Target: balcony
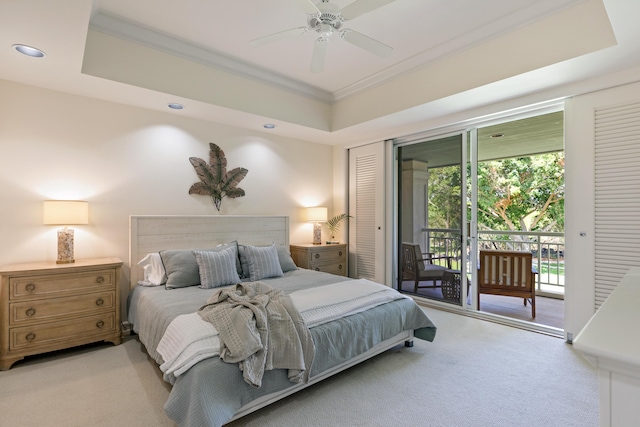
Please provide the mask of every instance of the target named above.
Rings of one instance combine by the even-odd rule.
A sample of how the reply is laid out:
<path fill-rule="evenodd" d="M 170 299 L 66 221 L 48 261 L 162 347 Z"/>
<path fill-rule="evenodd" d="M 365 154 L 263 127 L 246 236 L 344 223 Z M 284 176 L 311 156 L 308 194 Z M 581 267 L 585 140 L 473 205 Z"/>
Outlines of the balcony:
<path fill-rule="evenodd" d="M 481 294 L 481 311 L 560 328 L 564 327 L 564 233 L 502 231 L 490 230 L 477 232 L 479 249 L 511 250 L 532 252 L 533 258 L 533 266 L 539 272 L 536 276 L 536 319 L 531 318 L 531 308 L 524 306 L 522 299 L 509 297 Z M 420 243 L 425 252 L 432 252 L 439 256 L 447 256 L 453 259 L 452 268 L 459 270 L 462 253 L 460 242 L 460 230 L 423 228 L 424 241 Z M 443 300 L 440 288 L 424 288 L 417 293 L 428 298 Z M 413 283 L 403 282 L 402 289 L 409 292 L 413 290 Z M 467 263 L 468 267 L 473 265 L 477 263 Z"/>

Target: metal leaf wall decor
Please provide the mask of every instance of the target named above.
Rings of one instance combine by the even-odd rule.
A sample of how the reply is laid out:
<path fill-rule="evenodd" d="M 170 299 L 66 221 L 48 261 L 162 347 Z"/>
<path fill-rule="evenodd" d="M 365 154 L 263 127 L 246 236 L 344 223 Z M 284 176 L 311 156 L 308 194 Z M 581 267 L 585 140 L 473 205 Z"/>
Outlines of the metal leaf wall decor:
<path fill-rule="evenodd" d="M 190 157 L 189 160 L 193 166 L 200 181 L 193 184 L 189 190 L 189 194 L 194 194 L 210 196 L 214 204 L 219 212 L 221 203 L 224 197 L 235 198 L 241 197 L 245 195 L 245 191 L 237 186 L 247 174 L 248 170 L 244 168 L 235 168 L 229 171 L 226 170 L 227 161 L 224 153 L 222 149 L 214 143 L 210 143 L 209 165 L 205 160 L 195 157 Z"/>

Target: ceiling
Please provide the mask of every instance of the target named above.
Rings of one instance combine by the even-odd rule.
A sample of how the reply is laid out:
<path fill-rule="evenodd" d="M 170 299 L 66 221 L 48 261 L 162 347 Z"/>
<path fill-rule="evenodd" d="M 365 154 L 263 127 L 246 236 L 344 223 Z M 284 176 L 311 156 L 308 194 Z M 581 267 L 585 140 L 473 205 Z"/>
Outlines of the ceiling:
<path fill-rule="evenodd" d="M 564 111 L 559 111 L 553 112 L 477 128 L 478 149 L 477 156 L 479 162 L 502 159 L 525 157 L 546 153 L 556 152 L 564 150 Z M 402 159 L 419 161 L 425 163 L 431 168 L 460 164 L 462 155 L 460 143 L 462 136 L 458 134 L 420 141 L 420 138 L 402 148 Z M 471 157 L 469 152 L 466 157 Z"/>
<path fill-rule="evenodd" d="M 602 88 L 605 74 L 619 84 L 637 80 L 640 66 L 640 28 L 634 21 L 640 14 L 640 2 L 621 0 L 397 0 L 355 0 L 365 6 L 379 3 L 383 5 L 342 25 L 394 48 L 390 56 L 382 58 L 341 39 L 339 33 L 330 36 L 323 72 L 310 72 L 311 53 L 318 34 L 313 31 L 259 47 L 249 46 L 249 40 L 308 24 L 304 0 L 231 0 L 135 0 L 3 0 L 0 5 L 0 79 L 261 131 L 263 123 L 276 123 L 273 134 L 328 144 L 354 144 L 395 137 L 425 130 L 440 117 L 524 96 L 532 103 Z M 48 56 L 38 59 L 21 56 L 10 47 L 17 42 L 43 49 Z M 172 111 L 165 107 L 170 101 L 185 104 L 184 110 Z M 330 0 L 338 9 L 353 4 L 353 0 Z"/>

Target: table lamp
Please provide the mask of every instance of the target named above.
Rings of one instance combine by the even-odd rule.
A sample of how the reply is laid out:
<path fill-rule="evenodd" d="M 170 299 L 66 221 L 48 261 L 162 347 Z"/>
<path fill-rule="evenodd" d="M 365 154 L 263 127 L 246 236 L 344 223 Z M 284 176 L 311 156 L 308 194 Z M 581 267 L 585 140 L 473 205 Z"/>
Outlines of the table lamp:
<path fill-rule="evenodd" d="M 307 221 L 314 222 L 313 235 L 313 244 L 321 244 L 321 222 L 327 222 L 327 207 L 308 207 L 307 210 Z"/>
<path fill-rule="evenodd" d="M 44 216 L 43 223 L 46 225 L 63 225 L 63 228 L 58 230 L 58 247 L 57 264 L 74 263 L 74 230 L 67 226 L 74 225 L 88 224 L 88 202 L 84 201 L 73 201 L 51 200 L 49 201 L 44 201 Z"/>

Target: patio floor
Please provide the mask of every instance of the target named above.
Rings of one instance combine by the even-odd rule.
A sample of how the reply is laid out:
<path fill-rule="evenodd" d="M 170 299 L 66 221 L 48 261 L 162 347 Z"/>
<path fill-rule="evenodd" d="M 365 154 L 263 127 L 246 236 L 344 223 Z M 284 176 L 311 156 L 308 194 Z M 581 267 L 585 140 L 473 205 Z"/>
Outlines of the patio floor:
<path fill-rule="evenodd" d="M 480 307 L 482 312 L 490 313 L 558 328 L 564 330 L 564 300 L 560 299 L 538 296 L 536 298 L 536 318 L 531 318 L 531 309 L 530 305 L 524 306 L 522 298 L 482 294 L 480 297 Z M 439 300 L 443 300 L 442 293 L 440 288 L 418 288 L 418 295 L 419 295 Z M 413 293 L 413 282 L 404 281 L 402 288 L 409 293 Z"/>

